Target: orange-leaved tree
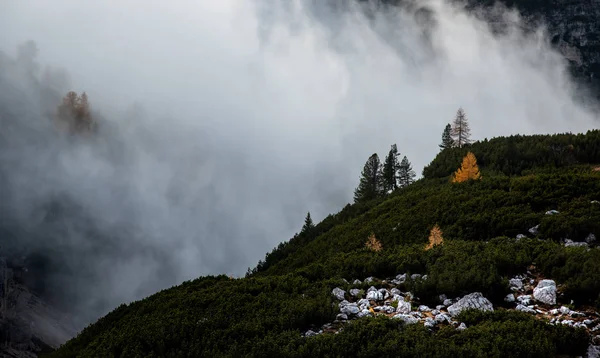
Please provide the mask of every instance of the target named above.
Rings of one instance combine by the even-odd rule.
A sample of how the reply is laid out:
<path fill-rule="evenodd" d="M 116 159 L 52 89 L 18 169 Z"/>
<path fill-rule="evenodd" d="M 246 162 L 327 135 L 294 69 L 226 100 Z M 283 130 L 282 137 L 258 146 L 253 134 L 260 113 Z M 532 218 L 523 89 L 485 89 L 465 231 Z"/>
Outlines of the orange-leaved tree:
<path fill-rule="evenodd" d="M 377 252 L 381 251 L 382 249 L 382 245 L 379 240 L 377 240 L 374 233 L 372 233 L 368 238 L 367 242 L 365 244 L 366 248 L 372 251 Z"/>
<path fill-rule="evenodd" d="M 470 180 L 476 180 L 481 179 L 481 175 L 478 167 L 476 157 L 472 152 L 468 152 L 466 156 L 463 159 L 461 166 L 454 174 L 452 180 L 453 183 L 457 183 L 464 182 Z"/>
<path fill-rule="evenodd" d="M 428 245 L 425 248 L 425 250 L 429 250 L 435 246 L 444 244 L 443 243 L 443 234 L 439 226 L 436 224 L 431 230 L 430 232 L 429 241 Z"/>

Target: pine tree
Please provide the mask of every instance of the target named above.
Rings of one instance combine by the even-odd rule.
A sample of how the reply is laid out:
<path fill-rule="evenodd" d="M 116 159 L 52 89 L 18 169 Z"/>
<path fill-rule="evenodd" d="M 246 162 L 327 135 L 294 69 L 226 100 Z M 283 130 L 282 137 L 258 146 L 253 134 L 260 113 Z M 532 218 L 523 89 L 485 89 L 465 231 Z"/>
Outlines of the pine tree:
<path fill-rule="evenodd" d="M 471 143 L 470 139 L 470 128 L 467 120 L 466 115 L 463 109 L 459 108 L 455 117 L 451 131 L 451 135 L 456 146 L 460 147 L 459 148 Z"/>
<path fill-rule="evenodd" d="M 389 193 L 395 190 L 399 187 L 398 182 L 398 172 L 400 164 L 398 160 L 399 155 L 396 144 L 393 144 L 387 156 L 383 165 L 383 170 L 382 172 L 384 188 L 383 186 L 384 193 Z"/>
<path fill-rule="evenodd" d="M 416 174 L 412 168 L 411 164 L 408 160 L 406 156 L 404 156 L 401 162 L 399 167 L 398 176 L 400 187 L 405 187 L 413 183 L 416 176 Z"/>
<path fill-rule="evenodd" d="M 445 150 L 443 149 L 452 148 L 454 145 L 454 141 L 451 134 L 452 129 L 451 124 L 447 124 L 443 132 L 442 137 L 442 141 L 440 145 L 439 144 L 440 150 L 441 151 Z"/>
<path fill-rule="evenodd" d="M 478 167 L 476 157 L 472 152 L 468 152 L 466 156 L 463 159 L 461 166 L 454 174 L 452 181 L 453 183 L 457 183 L 464 182 L 470 180 L 476 180 L 481 179 L 481 175 Z"/>
<path fill-rule="evenodd" d="M 378 252 L 382 250 L 382 245 L 380 241 L 376 239 L 375 233 L 371 233 L 371 234 L 368 238 L 367 242 L 365 243 L 365 247 L 369 250 L 371 251 Z"/>
<path fill-rule="evenodd" d="M 354 199 L 355 203 L 374 199 L 381 195 L 382 191 L 382 177 L 383 177 L 380 160 L 376 153 L 369 157 L 361 173 L 361 177 L 360 182 L 354 193 Z"/>
<path fill-rule="evenodd" d="M 311 217 L 310 212 L 308 212 L 303 226 L 301 232 L 301 234 L 305 234 L 307 235 L 311 234 L 315 226 L 313 222 Z"/>

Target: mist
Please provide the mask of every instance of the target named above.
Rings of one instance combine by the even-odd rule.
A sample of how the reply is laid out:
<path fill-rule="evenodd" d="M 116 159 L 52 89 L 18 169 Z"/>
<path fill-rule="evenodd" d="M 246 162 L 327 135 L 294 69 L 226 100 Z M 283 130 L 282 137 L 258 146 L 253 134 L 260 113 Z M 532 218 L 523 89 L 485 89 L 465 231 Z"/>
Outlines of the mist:
<path fill-rule="evenodd" d="M 22 231 L 17 245 L 61 252 L 61 265 L 69 267 L 52 277 L 74 292 L 72 308 L 86 320 L 93 320 L 117 306 L 198 276 L 223 273 L 241 276 L 276 245 L 298 233 L 308 210 L 317 221 L 350 203 L 364 162 L 375 151 L 383 158 L 394 142 L 418 172 L 436 156 L 442 131 L 461 105 L 465 109 L 475 140 L 502 135 L 585 131 L 598 126 L 597 112 L 584 102 L 568 74 L 567 62 L 550 47 L 543 26 L 524 32 L 517 14 L 505 9 L 495 9 L 508 25 L 501 33 L 493 34 L 488 25 L 462 9 L 437 0 L 408 4 L 399 10 L 376 4 L 351 4 L 345 1 L 249 1 L 171 2 L 125 0 L 118 3 L 62 0 L 50 2 L 23 0 L 0 4 L 0 114 L 2 151 L 0 155 L 2 214 Z M 65 140 L 50 121 L 63 95 L 70 90 L 88 93 L 94 116 L 100 120 L 100 134 L 89 140 Z M 78 209 L 71 214 L 77 218 L 53 224 L 48 232 L 46 205 L 66 197 Z"/>

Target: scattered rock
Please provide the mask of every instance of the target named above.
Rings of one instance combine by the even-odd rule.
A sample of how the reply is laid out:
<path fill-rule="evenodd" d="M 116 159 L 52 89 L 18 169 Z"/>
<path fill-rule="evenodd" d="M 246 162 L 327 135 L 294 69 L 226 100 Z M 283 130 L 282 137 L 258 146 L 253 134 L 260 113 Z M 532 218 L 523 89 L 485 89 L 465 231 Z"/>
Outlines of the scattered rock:
<path fill-rule="evenodd" d="M 467 329 L 467 327 L 465 323 L 463 322 L 461 322 L 459 326 L 458 325 L 457 330 L 461 331 Z"/>
<path fill-rule="evenodd" d="M 382 295 L 384 300 L 390 297 L 391 297 L 391 296 L 388 290 L 384 288 L 378 290 Z"/>
<path fill-rule="evenodd" d="M 405 283 L 407 274 L 400 274 L 396 276 L 396 284 L 400 284 Z"/>
<path fill-rule="evenodd" d="M 318 333 L 311 330 L 309 330 L 303 335 L 306 337 L 310 337 L 318 335 Z"/>
<path fill-rule="evenodd" d="M 462 311 L 466 309 L 476 309 L 484 311 L 493 311 L 493 307 L 492 303 L 479 292 L 475 292 L 467 295 L 462 298 L 456 303 L 448 307 L 448 312 L 453 316 L 457 315 Z"/>
<path fill-rule="evenodd" d="M 370 307 L 370 303 L 369 300 L 365 299 L 360 299 L 357 303 L 357 304 L 361 310 L 368 309 L 366 308 Z"/>
<path fill-rule="evenodd" d="M 511 293 L 512 294 L 508 294 L 504 299 L 505 302 L 510 303 L 514 302 L 515 300 L 515 296 Z"/>
<path fill-rule="evenodd" d="M 356 298 L 360 297 L 360 294 L 361 290 L 359 289 L 350 289 L 349 291 L 350 295 L 354 296 L 352 297 L 358 297 Z"/>
<path fill-rule="evenodd" d="M 591 244 L 595 242 L 596 242 L 596 236 L 592 233 L 591 233 L 586 237 L 585 241 L 586 243 Z"/>
<path fill-rule="evenodd" d="M 535 314 L 536 314 L 536 311 L 533 309 L 528 307 L 521 304 L 518 304 L 516 308 L 516 310 L 528 313 Z"/>
<path fill-rule="evenodd" d="M 532 235 L 538 235 L 539 233 L 539 227 L 540 225 L 539 224 L 533 227 L 528 230 Z"/>
<path fill-rule="evenodd" d="M 431 310 L 432 309 L 425 305 L 420 305 L 418 308 L 419 311 L 422 312 L 430 312 Z"/>
<path fill-rule="evenodd" d="M 562 306 L 559 308 L 559 312 L 564 315 L 568 314 L 572 311 L 569 308 L 565 306 Z"/>
<path fill-rule="evenodd" d="M 517 278 L 513 278 L 509 280 L 509 286 L 511 287 L 511 291 L 514 288 L 518 290 L 519 290 L 523 288 L 523 284 L 521 279 Z"/>
<path fill-rule="evenodd" d="M 590 358 L 600 357 L 600 346 L 596 345 L 589 345 L 587 352 L 587 357 Z"/>
<path fill-rule="evenodd" d="M 375 311 L 382 312 L 387 314 L 394 313 L 396 310 L 397 309 L 392 306 L 378 306 L 374 308 Z"/>
<path fill-rule="evenodd" d="M 438 323 L 450 322 L 451 319 L 450 316 L 444 313 L 441 313 L 435 316 L 435 321 Z"/>
<path fill-rule="evenodd" d="M 379 291 L 373 286 L 371 286 L 368 290 L 367 288 L 367 293 L 370 292 L 375 291 Z"/>
<path fill-rule="evenodd" d="M 384 300 L 383 299 L 383 295 L 381 292 L 377 291 L 369 291 L 366 296 L 367 300 L 378 301 Z"/>
<path fill-rule="evenodd" d="M 405 298 L 399 295 L 393 295 L 391 300 L 392 302 L 397 301 L 403 301 L 404 299 Z"/>
<path fill-rule="evenodd" d="M 551 311 L 550 309 L 550 314 L 554 315 L 558 315 L 559 314 L 559 310 L 557 309 L 552 309 Z"/>
<path fill-rule="evenodd" d="M 564 246 L 567 247 L 588 247 L 588 243 L 586 242 L 574 242 L 573 240 L 569 239 L 565 239 L 564 242 Z"/>
<path fill-rule="evenodd" d="M 363 281 L 366 283 L 371 283 L 375 281 L 375 278 L 373 277 L 368 277 Z"/>
<path fill-rule="evenodd" d="M 559 214 L 559 211 L 555 210 L 550 210 L 546 212 L 545 215 L 554 215 Z"/>
<path fill-rule="evenodd" d="M 444 294 L 440 294 L 438 297 L 439 302 L 444 302 L 447 298 L 448 297 Z"/>
<path fill-rule="evenodd" d="M 343 321 L 348 320 L 348 316 L 346 314 L 342 313 L 341 313 L 336 316 L 336 320 Z"/>
<path fill-rule="evenodd" d="M 410 315 L 406 314 L 397 314 L 392 317 L 392 318 L 401 320 L 406 324 L 414 324 L 418 323 L 418 319 Z"/>
<path fill-rule="evenodd" d="M 587 319 L 582 322 L 586 325 L 590 325 L 594 322 L 591 320 Z"/>
<path fill-rule="evenodd" d="M 530 304 L 531 300 L 531 295 L 522 295 L 517 297 L 517 301 L 521 304 L 526 306 Z"/>
<path fill-rule="evenodd" d="M 427 328 L 432 328 L 436 325 L 436 321 L 433 319 L 429 317 L 427 317 L 424 322 L 424 326 Z"/>
<path fill-rule="evenodd" d="M 392 288 L 390 291 L 390 292 L 392 296 L 399 295 L 399 296 L 403 294 L 402 293 L 399 289 L 395 288 Z"/>
<path fill-rule="evenodd" d="M 518 234 L 516 237 L 517 240 L 519 240 L 527 238 L 527 236 L 523 234 Z"/>
<path fill-rule="evenodd" d="M 446 307 L 443 305 L 437 305 L 436 308 L 436 310 L 441 310 Z"/>
<path fill-rule="evenodd" d="M 373 316 L 373 314 L 367 309 L 363 309 L 357 314 L 357 318 L 360 318 L 369 316 Z"/>
<path fill-rule="evenodd" d="M 344 300 L 345 292 L 345 291 L 337 287 L 333 289 L 332 293 L 337 299 L 341 301 Z"/>
<path fill-rule="evenodd" d="M 443 305 L 447 307 L 448 306 L 452 305 L 453 303 L 452 299 L 446 299 L 443 301 Z"/>
<path fill-rule="evenodd" d="M 424 281 L 426 281 L 428 279 L 428 275 L 423 275 L 421 279 Z"/>
<path fill-rule="evenodd" d="M 358 285 L 362 284 L 362 281 L 361 281 L 357 279 L 356 278 L 353 282 L 354 285 Z"/>
<path fill-rule="evenodd" d="M 411 280 L 413 280 L 413 281 L 421 278 L 421 275 L 419 274 L 412 274 L 411 276 Z"/>
<path fill-rule="evenodd" d="M 533 297 L 538 301 L 550 305 L 556 305 L 556 283 L 552 280 L 545 279 L 541 280 L 533 291 Z"/>
<path fill-rule="evenodd" d="M 346 305 L 341 308 L 340 311 L 341 313 L 346 315 L 348 316 L 357 315 L 360 311 L 359 307 L 355 303 L 347 305 Z"/>
<path fill-rule="evenodd" d="M 402 314 L 409 314 L 411 311 L 411 305 L 409 302 L 403 301 L 398 301 L 398 305 L 396 309 L 396 312 Z"/>

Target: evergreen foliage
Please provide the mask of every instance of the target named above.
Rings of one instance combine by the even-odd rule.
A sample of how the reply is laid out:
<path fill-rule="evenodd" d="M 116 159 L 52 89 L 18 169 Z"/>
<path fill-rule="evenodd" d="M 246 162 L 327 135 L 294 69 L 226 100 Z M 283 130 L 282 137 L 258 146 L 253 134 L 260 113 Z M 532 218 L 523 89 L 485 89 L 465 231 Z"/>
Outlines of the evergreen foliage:
<path fill-rule="evenodd" d="M 398 189 L 398 172 L 400 168 L 400 163 L 398 159 L 399 155 L 396 144 L 393 144 L 389 152 L 384 161 L 382 174 L 383 178 L 384 188 L 383 186 L 384 193 L 389 193 Z"/>
<path fill-rule="evenodd" d="M 378 155 L 375 153 L 369 157 L 362 171 L 359 185 L 356 189 L 354 195 L 354 202 L 362 202 L 372 200 L 382 195 L 383 189 L 383 180 L 382 167 Z"/>
<path fill-rule="evenodd" d="M 313 222 L 309 211 L 306 216 L 304 224 L 301 231 L 301 234 L 308 235 L 312 234 L 313 230 L 314 230 L 315 226 Z"/>
<path fill-rule="evenodd" d="M 405 187 L 411 184 L 415 181 L 416 174 L 412 168 L 411 164 L 408 160 L 406 156 L 404 156 L 401 162 L 399 167 L 398 176 L 400 187 Z"/>
<path fill-rule="evenodd" d="M 442 134 L 442 141 L 440 145 L 439 144 L 440 150 L 441 152 L 445 149 L 454 147 L 454 141 L 451 134 L 452 133 L 452 129 L 451 124 L 447 124 Z"/>

